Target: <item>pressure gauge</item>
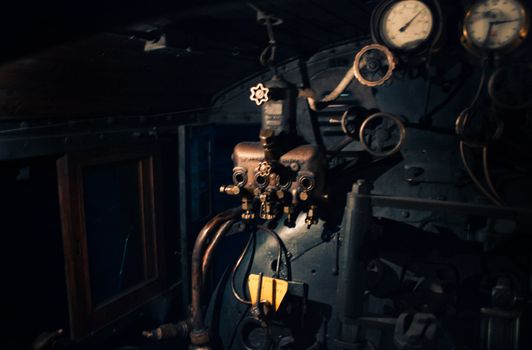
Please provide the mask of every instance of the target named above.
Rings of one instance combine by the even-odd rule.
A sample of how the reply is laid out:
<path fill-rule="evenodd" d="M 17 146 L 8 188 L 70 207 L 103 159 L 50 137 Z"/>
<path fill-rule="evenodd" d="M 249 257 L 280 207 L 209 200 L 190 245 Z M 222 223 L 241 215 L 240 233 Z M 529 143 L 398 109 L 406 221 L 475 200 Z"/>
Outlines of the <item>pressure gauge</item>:
<path fill-rule="evenodd" d="M 434 10 L 435 6 L 425 1 L 417 0 L 397 0 L 391 1 L 387 0 L 380 4 L 375 10 L 372 17 L 372 33 L 375 41 L 386 46 L 392 50 L 402 52 L 408 52 L 417 51 L 422 48 L 427 48 L 438 39 L 436 34 L 440 30 L 436 30 L 440 22 L 439 17 Z"/>
<path fill-rule="evenodd" d="M 473 51 L 487 52 L 492 51 L 505 51 L 516 47 L 526 38 L 528 31 L 528 14 L 523 4 L 517 0 L 481 0 L 474 3 L 467 13 L 464 20 L 462 43 L 469 49 Z"/>

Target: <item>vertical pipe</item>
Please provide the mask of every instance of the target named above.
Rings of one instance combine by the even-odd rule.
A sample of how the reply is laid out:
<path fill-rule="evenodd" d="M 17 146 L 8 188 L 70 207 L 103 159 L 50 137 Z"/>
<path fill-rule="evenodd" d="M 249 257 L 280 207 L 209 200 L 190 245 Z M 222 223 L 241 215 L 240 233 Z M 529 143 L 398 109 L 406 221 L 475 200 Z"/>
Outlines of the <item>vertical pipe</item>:
<path fill-rule="evenodd" d="M 240 208 L 229 210 L 217 215 L 206 224 L 199 233 L 194 245 L 191 261 L 191 306 L 190 306 L 192 330 L 190 334 L 191 344 L 196 345 L 209 344 L 209 336 L 203 318 L 201 298 L 202 290 L 202 269 L 204 252 L 206 248 L 208 239 L 212 236 L 211 232 L 219 227 L 223 222 L 234 219 L 240 215 Z"/>
<path fill-rule="evenodd" d="M 206 248 L 203 256 L 202 265 L 202 275 L 203 283 L 205 283 L 205 279 L 213 257 L 214 252 L 216 248 L 222 239 L 236 221 L 236 219 L 231 219 L 222 224 L 218 229 L 215 234 L 207 248 Z"/>
<path fill-rule="evenodd" d="M 345 325 L 348 321 L 361 316 L 363 311 L 364 294 L 365 286 L 364 284 L 366 268 L 364 256 L 364 243 L 366 235 L 370 227 L 372 214 L 371 200 L 369 196 L 359 196 L 360 194 L 364 195 L 370 193 L 370 185 L 363 180 L 359 180 L 353 186 L 352 192 L 348 193 L 344 217 L 341 231 L 343 236 L 339 264 L 339 274 L 337 290 L 337 302 L 340 321 Z M 348 338 L 355 337 L 354 333 L 356 333 L 354 329 L 348 330 L 344 328 L 344 335 Z M 346 339 L 343 337 L 345 341 L 354 341 L 354 339 Z M 350 333 L 347 336 L 346 331 Z"/>

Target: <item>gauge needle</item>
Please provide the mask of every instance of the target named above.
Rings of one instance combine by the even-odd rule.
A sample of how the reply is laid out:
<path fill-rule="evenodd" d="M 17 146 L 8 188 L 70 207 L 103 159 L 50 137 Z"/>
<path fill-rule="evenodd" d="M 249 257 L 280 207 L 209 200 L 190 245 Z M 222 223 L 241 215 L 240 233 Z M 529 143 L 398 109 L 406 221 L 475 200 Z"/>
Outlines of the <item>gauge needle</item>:
<path fill-rule="evenodd" d="M 507 23 L 518 21 L 520 19 L 515 19 L 511 20 L 502 20 L 489 22 L 493 25 L 495 25 Z"/>
<path fill-rule="evenodd" d="M 400 32 L 404 32 L 417 17 L 422 11 L 419 11 L 416 15 L 403 26 L 399 29 Z"/>
<path fill-rule="evenodd" d="M 486 36 L 484 41 L 482 47 L 486 47 L 491 31 L 491 30 L 493 26 L 493 22 L 489 22 L 488 24 L 488 28 Z"/>

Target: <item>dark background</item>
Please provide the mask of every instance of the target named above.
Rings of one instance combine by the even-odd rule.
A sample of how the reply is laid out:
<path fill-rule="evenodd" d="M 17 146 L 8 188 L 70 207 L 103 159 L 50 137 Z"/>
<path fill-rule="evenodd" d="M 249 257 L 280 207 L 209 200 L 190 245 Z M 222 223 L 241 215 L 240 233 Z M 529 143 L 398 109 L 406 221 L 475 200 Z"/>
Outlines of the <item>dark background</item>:
<path fill-rule="evenodd" d="M 27 118 L 77 118 L 115 115 L 170 112 L 208 106 L 214 94 L 246 77 L 263 69 L 258 60 L 259 54 L 267 44 L 266 29 L 256 24 L 256 12 L 244 1 L 165 1 L 161 0 L 113 1 L 96 0 L 39 2 L 34 0 L 4 3 L 0 9 L 0 62 L 4 63 L 0 68 L 0 118 L 5 120 L 20 116 Z M 253 3 L 266 12 L 282 18 L 285 23 L 275 32 L 279 45 L 279 61 L 296 57 L 308 57 L 321 48 L 368 34 L 370 14 L 374 1 L 326 0 L 258 0 Z M 146 44 L 158 41 L 162 36 L 165 40 L 166 48 L 145 52 Z"/>

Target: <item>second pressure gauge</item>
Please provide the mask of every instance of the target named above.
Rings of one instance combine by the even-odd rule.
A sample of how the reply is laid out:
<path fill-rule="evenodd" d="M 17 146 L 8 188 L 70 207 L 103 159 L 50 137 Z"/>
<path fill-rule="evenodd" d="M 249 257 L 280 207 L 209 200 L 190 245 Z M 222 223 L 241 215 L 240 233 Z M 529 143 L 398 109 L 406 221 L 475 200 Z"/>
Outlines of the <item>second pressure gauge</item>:
<path fill-rule="evenodd" d="M 523 4 L 517 0 L 479 0 L 474 3 L 466 14 L 464 21 L 462 42 L 466 47 L 472 51 L 480 52 L 499 51 L 506 51 L 516 47 L 525 39 L 528 33 L 529 20 L 527 11 Z"/>
<path fill-rule="evenodd" d="M 439 11 L 436 11 L 432 1 L 412 0 L 386 0 L 377 6 L 372 16 L 372 33 L 373 37 L 376 42 L 386 46 L 392 50 L 403 53 L 410 52 L 418 52 L 434 46 L 435 41 L 439 39 L 440 25 Z"/>

